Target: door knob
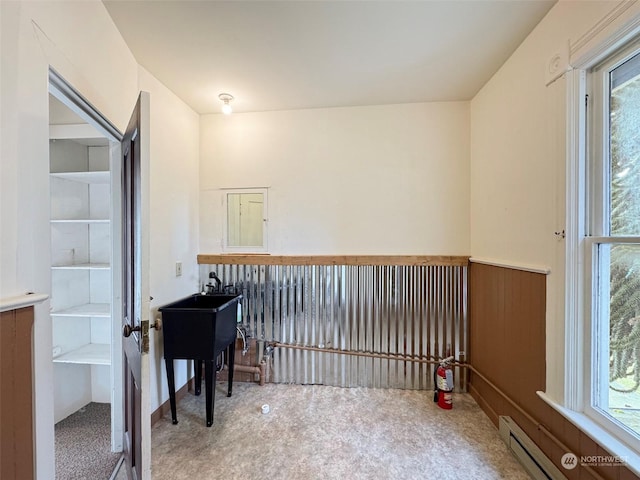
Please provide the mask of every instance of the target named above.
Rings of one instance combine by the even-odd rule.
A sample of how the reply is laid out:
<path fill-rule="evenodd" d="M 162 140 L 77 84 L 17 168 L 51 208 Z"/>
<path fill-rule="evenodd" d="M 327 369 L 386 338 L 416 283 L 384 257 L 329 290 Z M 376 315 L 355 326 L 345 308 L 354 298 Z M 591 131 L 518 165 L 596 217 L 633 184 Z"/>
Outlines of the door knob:
<path fill-rule="evenodd" d="M 126 338 L 130 336 L 132 332 L 137 331 L 141 331 L 141 329 L 140 325 L 134 326 L 136 327 L 131 327 L 131 325 L 127 324 L 126 323 L 123 327 L 123 336 Z"/>

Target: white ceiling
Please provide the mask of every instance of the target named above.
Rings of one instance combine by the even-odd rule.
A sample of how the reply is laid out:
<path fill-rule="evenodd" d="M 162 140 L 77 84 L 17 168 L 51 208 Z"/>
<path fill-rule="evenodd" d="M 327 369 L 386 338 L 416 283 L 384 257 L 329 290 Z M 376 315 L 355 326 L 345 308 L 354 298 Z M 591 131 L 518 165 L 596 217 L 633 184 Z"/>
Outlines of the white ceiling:
<path fill-rule="evenodd" d="M 477 93 L 550 9 L 557 0 L 539 0 L 311 1 L 164 1 L 102 0 L 108 11 L 139 63 L 200 114 L 219 113 L 221 104 L 217 94 L 224 92 L 234 95 L 233 108 L 238 112 L 437 101 L 469 100 Z"/>

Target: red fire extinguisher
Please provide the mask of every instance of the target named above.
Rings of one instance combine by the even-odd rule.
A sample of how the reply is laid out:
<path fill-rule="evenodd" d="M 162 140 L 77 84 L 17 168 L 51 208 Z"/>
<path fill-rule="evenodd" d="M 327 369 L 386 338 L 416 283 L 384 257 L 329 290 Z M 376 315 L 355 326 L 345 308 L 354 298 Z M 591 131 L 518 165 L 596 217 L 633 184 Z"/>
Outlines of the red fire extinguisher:
<path fill-rule="evenodd" d="M 441 360 L 439 365 L 434 374 L 434 381 L 435 385 L 434 396 L 434 402 L 436 402 L 440 408 L 447 409 L 452 409 L 452 393 L 454 385 L 453 378 L 453 372 L 450 363 L 453 359 L 452 356 Z"/>

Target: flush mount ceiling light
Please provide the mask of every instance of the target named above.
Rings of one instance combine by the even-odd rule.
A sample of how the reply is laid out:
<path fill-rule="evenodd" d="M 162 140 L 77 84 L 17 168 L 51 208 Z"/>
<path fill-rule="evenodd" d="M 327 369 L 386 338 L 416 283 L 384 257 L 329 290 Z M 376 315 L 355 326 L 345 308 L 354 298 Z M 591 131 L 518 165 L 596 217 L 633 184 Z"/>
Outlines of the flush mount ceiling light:
<path fill-rule="evenodd" d="M 230 104 L 230 103 L 234 98 L 233 96 L 227 93 L 222 93 L 220 94 L 219 95 L 219 99 L 223 102 L 222 109 L 222 113 L 226 115 L 228 115 L 232 113 L 232 108 Z"/>

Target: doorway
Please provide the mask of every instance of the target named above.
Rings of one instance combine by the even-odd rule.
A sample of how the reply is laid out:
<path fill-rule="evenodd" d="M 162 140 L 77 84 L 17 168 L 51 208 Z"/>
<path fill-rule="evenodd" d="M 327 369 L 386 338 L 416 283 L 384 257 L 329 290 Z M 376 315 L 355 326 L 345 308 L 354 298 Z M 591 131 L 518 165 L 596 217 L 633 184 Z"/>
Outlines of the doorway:
<path fill-rule="evenodd" d="M 123 447 L 122 343 L 120 335 L 122 278 L 121 185 L 120 132 L 54 72 L 50 70 L 49 81 L 51 256 L 51 290 L 52 356 L 54 379 L 54 417 L 56 436 L 56 478 L 60 480 L 74 478 L 109 478 L 119 461 Z"/>

